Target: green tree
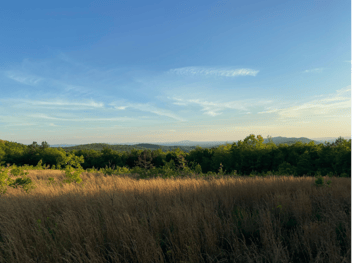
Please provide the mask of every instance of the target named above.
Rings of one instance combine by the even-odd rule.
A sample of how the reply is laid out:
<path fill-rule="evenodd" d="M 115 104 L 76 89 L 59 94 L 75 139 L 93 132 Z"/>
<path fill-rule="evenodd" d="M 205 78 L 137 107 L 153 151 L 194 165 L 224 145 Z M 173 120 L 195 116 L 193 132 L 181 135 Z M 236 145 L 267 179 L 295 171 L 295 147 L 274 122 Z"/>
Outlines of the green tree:
<path fill-rule="evenodd" d="M 172 160 L 173 160 L 177 169 L 180 170 L 184 169 L 185 166 L 188 161 L 187 158 L 187 154 L 182 151 L 181 149 L 177 148 L 171 152 L 169 152 L 166 154 L 165 161 L 168 162 Z"/>
<path fill-rule="evenodd" d="M 101 167 L 106 167 L 106 166 L 110 167 L 123 166 L 123 163 L 121 159 L 121 154 L 117 151 L 110 149 L 112 148 L 105 147 L 104 148 L 101 152 Z"/>
<path fill-rule="evenodd" d="M 2 143 L 0 143 L 0 166 L 6 163 L 5 162 L 6 153 L 4 149 L 4 147 Z"/>
<path fill-rule="evenodd" d="M 151 151 L 149 150 L 145 150 L 141 153 L 142 154 L 138 156 L 138 160 L 135 162 L 136 166 L 138 166 L 145 169 L 150 169 L 154 168 L 153 164 L 152 163 L 152 158 Z"/>
<path fill-rule="evenodd" d="M 165 159 L 165 155 L 161 149 L 156 149 L 158 150 L 153 150 L 152 153 L 152 163 L 155 167 L 159 168 L 163 166 L 164 165 L 163 160 Z"/>
<path fill-rule="evenodd" d="M 66 152 L 62 149 L 53 148 L 49 148 L 45 147 L 47 148 L 43 148 L 39 154 L 38 152 L 37 158 L 40 158 L 42 161 L 44 165 L 48 165 L 52 166 L 54 165 L 56 166 L 65 164 L 66 158 Z"/>
<path fill-rule="evenodd" d="M 19 165 L 23 165 L 25 162 L 25 151 L 27 148 L 27 146 L 22 144 L 11 142 L 7 142 L 6 140 L 4 149 L 6 154 L 5 161 L 5 163 L 15 164 Z"/>
<path fill-rule="evenodd" d="M 202 162 L 203 153 L 203 149 L 201 147 L 197 146 L 193 151 L 192 149 L 186 157 L 185 157 L 188 163 L 190 164 L 194 163 L 198 163 L 198 164 Z"/>
<path fill-rule="evenodd" d="M 244 145 L 252 147 L 257 149 L 264 148 L 263 141 L 264 143 L 264 140 L 262 136 L 258 134 L 256 138 L 254 134 L 251 134 L 245 138 L 243 144 L 244 142 Z"/>
<path fill-rule="evenodd" d="M 212 163 L 212 171 L 217 171 L 219 168 L 220 164 L 222 164 L 223 170 L 226 173 L 230 173 L 230 172 L 232 168 L 232 161 L 231 154 L 230 149 L 231 151 L 231 145 L 229 144 L 225 145 L 221 145 L 213 150 Z"/>
<path fill-rule="evenodd" d="M 273 149 L 277 148 L 277 147 L 273 140 L 271 136 L 268 135 L 267 138 L 267 142 L 265 144 L 265 148 L 269 149 Z"/>
<path fill-rule="evenodd" d="M 301 176 L 306 175 L 311 175 L 313 171 L 312 170 L 312 161 L 309 154 L 308 150 L 306 150 L 300 157 L 298 161 L 297 168 L 297 175 Z"/>
<path fill-rule="evenodd" d="M 285 162 L 281 163 L 278 167 L 278 174 L 281 175 L 295 175 L 296 173 L 296 168 L 291 165 L 291 164 L 287 162 Z"/>
<path fill-rule="evenodd" d="M 43 150 L 48 148 L 51 146 L 45 141 L 44 140 L 41 144 L 40 148 Z"/>

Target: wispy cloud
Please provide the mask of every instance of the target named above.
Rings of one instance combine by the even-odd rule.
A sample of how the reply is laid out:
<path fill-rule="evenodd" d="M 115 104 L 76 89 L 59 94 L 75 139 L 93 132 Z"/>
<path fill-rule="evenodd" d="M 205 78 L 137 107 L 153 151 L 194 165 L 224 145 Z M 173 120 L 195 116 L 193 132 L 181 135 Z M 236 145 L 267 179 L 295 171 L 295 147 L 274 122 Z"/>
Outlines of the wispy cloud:
<path fill-rule="evenodd" d="M 311 69 L 303 71 L 303 73 L 315 73 L 313 72 L 318 73 L 319 73 L 323 71 L 325 69 L 323 68 L 313 68 L 315 69 Z"/>
<path fill-rule="evenodd" d="M 60 86 L 64 87 L 66 97 L 67 96 L 89 96 L 96 96 L 97 94 L 98 93 L 90 88 L 89 88 L 82 86 L 72 85 L 64 83 L 61 83 L 57 81 L 55 82 Z"/>
<path fill-rule="evenodd" d="M 244 111 L 248 112 L 248 109 L 254 105 L 256 106 L 261 105 L 265 105 L 272 102 L 272 100 L 258 100 L 254 101 L 250 99 L 250 100 L 233 101 L 227 102 L 214 102 L 198 99 L 182 99 L 173 97 L 173 98 L 168 97 L 168 99 L 177 100 L 173 104 L 178 106 L 197 105 L 201 107 L 203 112 L 204 110 L 204 114 L 214 117 L 222 114 L 222 111 L 229 109 L 234 110 Z"/>
<path fill-rule="evenodd" d="M 96 108 L 100 108 L 104 107 L 104 104 L 102 103 L 98 103 L 94 101 L 86 102 L 74 102 L 55 100 L 57 101 L 27 101 L 28 103 L 36 105 L 41 105 L 60 106 L 79 106 Z"/>
<path fill-rule="evenodd" d="M 131 103 L 122 103 L 126 105 L 120 106 L 118 106 L 118 103 L 112 103 L 108 105 L 110 105 L 113 107 L 118 110 L 123 110 L 127 108 L 127 107 L 139 110 L 144 112 L 148 112 L 156 114 L 160 116 L 165 116 L 170 118 L 175 119 L 179 121 L 186 121 L 186 120 L 171 112 L 163 109 L 158 108 L 148 104 L 141 104 L 135 103 L 137 104 Z"/>
<path fill-rule="evenodd" d="M 95 100 L 84 101 L 76 102 L 78 101 L 58 100 L 59 99 L 53 100 L 35 100 L 13 99 L 8 99 L 7 102 L 11 102 L 11 105 L 17 107 L 24 107 L 28 109 L 32 107 L 37 108 L 55 109 L 66 110 L 80 110 L 90 108 L 95 109 L 100 108 L 104 108 L 104 103 L 98 102 L 93 101 Z"/>
<path fill-rule="evenodd" d="M 134 118 L 125 117 L 107 118 L 61 118 L 50 116 L 46 114 L 30 114 L 32 115 L 28 115 L 28 117 L 34 118 L 52 120 L 61 121 L 65 121 L 84 122 L 90 122 L 88 121 L 98 122 L 103 121 L 101 122 L 110 121 L 126 121 L 137 120 Z"/>
<path fill-rule="evenodd" d="M 33 75 L 23 73 L 19 72 L 11 71 L 6 71 L 5 74 L 7 77 L 13 80 L 22 84 L 33 86 L 37 84 L 43 80 L 43 79 L 44 78 Z"/>
<path fill-rule="evenodd" d="M 337 90 L 335 94 L 331 94 L 322 98 L 317 100 L 313 100 L 309 102 L 303 103 L 300 105 L 293 106 L 285 108 L 275 108 L 269 107 L 264 111 L 258 113 L 260 114 L 267 114 L 274 113 L 278 114 L 280 119 L 293 118 L 300 118 L 304 116 L 317 116 L 322 115 L 329 116 L 335 112 L 338 111 L 351 109 L 351 95 L 349 94 L 351 90 L 350 86 Z"/>
<path fill-rule="evenodd" d="M 229 77 L 246 76 L 256 76 L 259 71 L 257 70 L 250 69 L 244 68 L 238 69 L 216 68 L 194 67 L 181 67 L 183 68 L 179 68 L 171 69 L 168 72 L 168 73 L 180 75 L 194 76 L 198 75 L 209 76 Z"/>
<path fill-rule="evenodd" d="M 101 88 L 101 85 L 107 86 L 111 86 L 116 79 L 116 69 L 101 70 L 76 61 L 63 53 L 59 53 L 56 57 L 48 59 L 33 61 L 25 59 L 19 64 L 15 66 L 13 66 L 8 70 L 1 72 L 4 76 L 17 82 L 26 85 L 35 86 L 39 90 L 31 90 L 30 95 L 38 93 L 43 94 L 43 92 L 49 94 L 54 94 L 58 96 L 82 98 L 83 97 L 101 97 L 104 93 L 104 88 Z"/>
<path fill-rule="evenodd" d="M 121 110 L 125 110 L 128 106 L 118 106 L 120 107 L 115 107 L 115 109 Z"/>

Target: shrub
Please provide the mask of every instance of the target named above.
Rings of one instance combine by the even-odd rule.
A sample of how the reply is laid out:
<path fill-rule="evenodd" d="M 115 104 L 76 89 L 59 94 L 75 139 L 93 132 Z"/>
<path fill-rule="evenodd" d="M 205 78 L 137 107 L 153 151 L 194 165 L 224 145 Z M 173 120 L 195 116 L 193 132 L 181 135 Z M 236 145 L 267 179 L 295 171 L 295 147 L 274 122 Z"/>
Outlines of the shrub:
<path fill-rule="evenodd" d="M 202 168 L 200 164 L 197 164 L 194 169 L 194 172 L 197 174 L 202 174 Z"/>
<path fill-rule="evenodd" d="M 326 180 L 326 185 L 324 184 L 324 180 L 322 176 L 321 175 L 317 175 L 316 177 L 317 179 L 315 181 L 315 185 L 318 187 L 326 186 L 330 187 L 331 186 L 330 183 L 331 185 L 331 180 L 327 181 Z"/>
<path fill-rule="evenodd" d="M 348 174 L 346 173 L 342 173 L 341 172 L 340 177 L 348 177 Z"/>
<path fill-rule="evenodd" d="M 23 190 L 28 193 L 30 190 L 35 188 L 35 186 L 31 179 L 27 177 L 22 177 L 24 178 L 17 178 L 10 183 L 9 186 L 15 188 L 20 187 L 18 186 L 22 187 Z"/>
<path fill-rule="evenodd" d="M 278 167 L 278 174 L 281 175 L 292 175 L 296 174 L 296 168 L 289 163 L 288 162 L 285 162 L 281 163 Z"/>
<path fill-rule="evenodd" d="M 206 176 L 213 176 L 217 174 L 211 171 L 208 171 L 206 174 Z"/>
<path fill-rule="evenodd" d="M 333 172 L 330 172 L 326 175 L 331 178 L 332 176 L 333 178 Z"/>
<path fill-rule="evenodd" d="M 266 174 L 266 176 L 273 176 L 274 175 L 271 171 L 267 171 Z"/>
<path fill-rule="evenodd" d="M 121 167 L 117 166 L 116 170 L 117 168 L 117 173 L 120 174 L 126 174 L 130 173 L 130 172 L 128 167 Z"/>
<path fill-rule="evenodd" d="M 249 175 L 249 177 L 254 177 L 258 174 L 254 171 L 252 171 Z"/>
<path fill-rule="evenodd" d="M 102 171 L 104 175 L 108 175 L 110 176 L 114 174 L 115 171 L 115 173 L 117 172 L 113 169 L 109 167 L 104 168 L 100 169 L 101 173 Z"/>
<path fill-rule="evenodd" d="M 240 176 L 237 172 L 237 170 L 234 170 L 234 172 L 233 170 L 231 174 L 230 172 L 230 175 L 235 176 Z"/>
<path fill-rule="evenodd" d="M 82 180 L 80 176 L 83 171 L 84 171 L 82 167 L 78 166 L 76 170 L 71 166 L 69 165 L 67 165 L 65 169 L 65 175 L 67 179 L 65 180 L 64 181 L 64 182 L 69 183 L 73 182 L 80 183 L 82 182 Z"/>
<path fill-rule="evenodd" d="M 14 188 L 22 187 L 21 188 L 26 192 L 36 187 L 30 178 L 26 177 L 27 174 L 28 176 L 28 172 L 24 172 L 24 168 L 16 167 L 16 165 L 15 165 L 10 168 L 3 168 L 0 169 L 0 194 L 5 194 L 7 191 L 7 186 Z M 11 176 L 15 176 L 16 177 L 21 176 L 20 178 L 12 179 L 9 175 L 9 173 L 10 173 Z M 10 172 L 9 171 L 11 168 Z"/>
<path fill-rule="evenodd" d="M 33 168 L 37 170 L 42 170 L 43 169 L 42 164 L 42 160 L 41 159 L 35 167 Z"/>
<path fill-rule="evenodd" d="M 218 174 L 223 175 L 224 175 L 223 166 L 221 162 L 220 164 L 220 168 L 219 166 Z"/>

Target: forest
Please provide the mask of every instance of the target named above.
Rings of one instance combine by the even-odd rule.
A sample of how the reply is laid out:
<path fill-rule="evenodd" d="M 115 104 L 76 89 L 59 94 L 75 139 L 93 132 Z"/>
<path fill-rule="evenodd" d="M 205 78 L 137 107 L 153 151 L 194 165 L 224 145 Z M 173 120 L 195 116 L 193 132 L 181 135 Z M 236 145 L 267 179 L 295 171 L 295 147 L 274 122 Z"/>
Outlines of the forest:
<path fill-rule="evenodd" d="M 46 141 L 38 145 L 35 141 L 30 145 L 26 145 L 0 140 L 0 165 L 5 166 L 15 165 L 32 167 L 38 164 L 46 169 L 64 169 L 72 164 L 85 170 L 103 169 L 118 170 L 122 168 L 126 170 L 133 169 L 137 171 L 148 171 L 152 174 L 165 174 L 166 170 L 176 172 L 194 172 L 204 174 L 212 174 L 261 175 L 273 175 L 314 176 L 319 175 L 326 176 L 351 177 L 351 139 L 347 140 L 340 137 L 333 143 L 317 144 L 313 141 L 308 143 L 297 142 L 289 145 L 285 144 L 277 145 L 271 141 L 265 144 L 262 135 L 251 134 L 244 139 L 232 144 L 221 145 L 210 149 L 198 147 L 188 152 L 183 151 L 179 148 L 164 152 L 160 149 L 152 150 L 133 149 L 129 151 L 119 151 L 106 147 L 101 150 L 85 149 L 67 151 L 62 148 L 52 148 Z"/>

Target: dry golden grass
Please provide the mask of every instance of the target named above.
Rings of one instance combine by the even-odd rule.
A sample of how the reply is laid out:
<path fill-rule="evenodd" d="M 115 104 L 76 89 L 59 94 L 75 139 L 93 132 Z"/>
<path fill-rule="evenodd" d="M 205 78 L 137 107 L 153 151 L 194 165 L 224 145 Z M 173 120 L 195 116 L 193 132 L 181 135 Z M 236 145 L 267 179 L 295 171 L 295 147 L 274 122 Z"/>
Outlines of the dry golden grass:
<path fill-rule="evenodd" d="M 351 262 L 351 178 L 331 178 L 331 187 L 315 187 L 314 182 L 315 178 L 274 177 L 258 178 L 226 177 L 210 180 L 192 178 L 139 180 L 126 176 L 107 176 L 86 173 L 82 174 L 83 184 L 48 185 L 48 177 L 53 177 L 59 182 L 65 178 L 62 171 L 30 171 L 29 175 L 38 187 L 28 194 L 16 189 L 9 189 L 8 193 L 0 197 L 0 262 Z"/>

